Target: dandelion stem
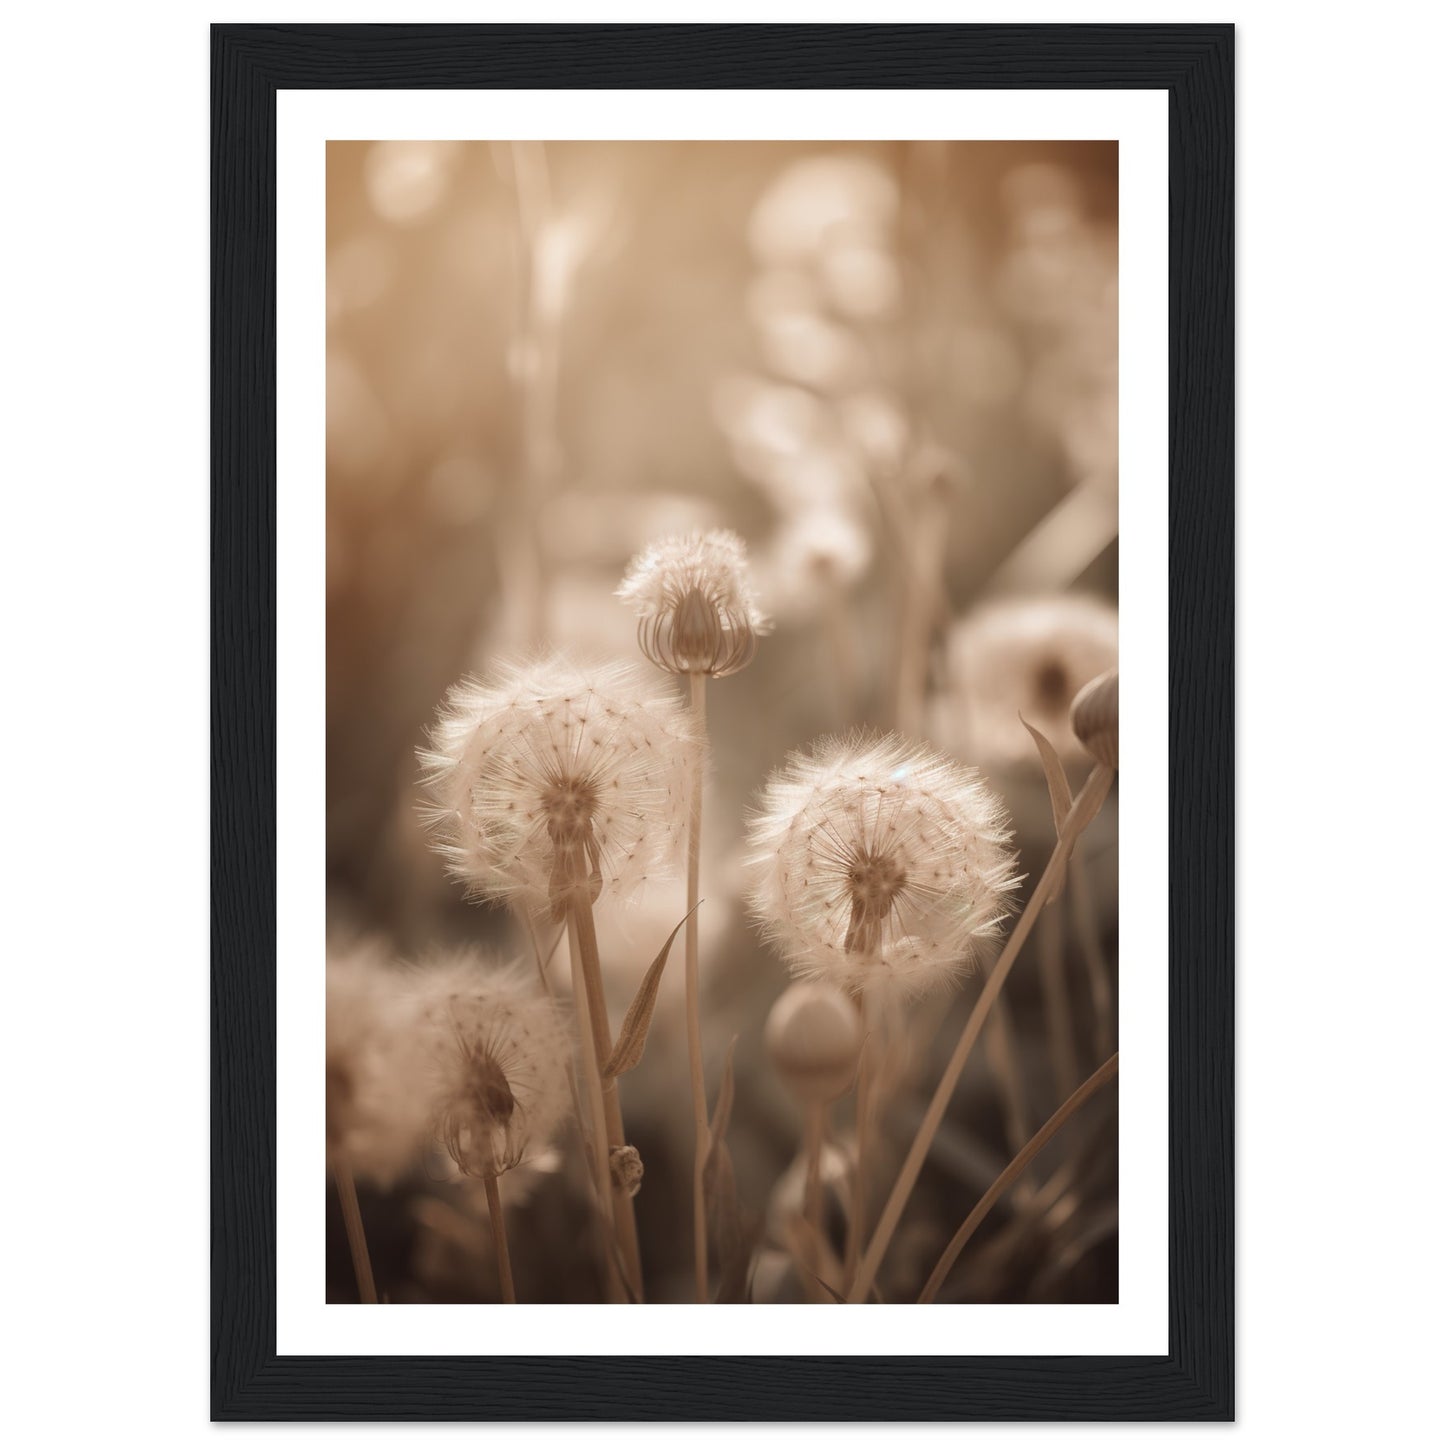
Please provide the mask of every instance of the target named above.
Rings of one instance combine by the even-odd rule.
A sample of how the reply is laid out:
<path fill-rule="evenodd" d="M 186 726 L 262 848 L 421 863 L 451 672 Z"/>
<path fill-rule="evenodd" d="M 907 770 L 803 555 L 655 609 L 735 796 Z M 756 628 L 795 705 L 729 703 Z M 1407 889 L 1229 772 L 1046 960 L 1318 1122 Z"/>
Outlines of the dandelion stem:
<path fill-rule="evenodd" d="M 937 497 L 926 497 L 914 512 L 907 513 L 903 528 L 903 573 L 894 697 L 894 727 L 906 736 L 916 735 L 922 728 L 931 639 L 942 608 L 941 576 L 945 554 L 948 512 Z"/>
<path fill-rule="evenodd" d="M 855 1153 L 852 1186 L 852 1202 L 846 1231 L 844 1268 L 845 1289 L 857 1272 L 866 1222 L 867 1190 L 866 1165 L 875 1077 L 876 1063 L 866 1001 L 859 997 L 857 1004 L 862 1022 L 863 1038 L 855 1094 Z"/>
<path fill-rule="evenodd" d="M 525 907 L 517 906 L 513 911 L 528 937 L 543 994 L 550 999 L 554 997 L 550 979 L 550 965 L 566 929 L 559 930 L 544 955 L 533 919 Z"/>
<path fill-rule="evenodd" d="M 616 1234 L 605 1109 L 603 1103 L 600 1069 L 587 1001 L 588 996 L 573 910 L 568 908 L 567 924 L 577 1026 L 589 1111 L 590 1130 L 583 1130 L 584 1142 L 589 1131 L 591 1136 L 590 1163 L 602 1232 L 603 1275 L 609 1297 L 615 1302 L 626 1298 L 611 1246 Z M 589 1012 L 589 1020 L 583 1023 L 583 1012 Z"/>
<path fill-rule="evenodd" d="M 564 1065 L 576 1125 L 586 1158 L 587 1174 L 594 1192 L 598 1182 L 595 1151 L 590 1141 L 590 1133 L 576 1079 L 576 1070 L 569 1059 Z M 515 911 L 529 937 L 543 992 L 548 999 L 556 998 L 549 977 L 550 964 L 562 937 L 570 933 L 566 926 L 559 930 L 546 954 L 542 953 L 539 939 L 531 915 L 520 906 Z M 598 1202 L 604 1236 L 601 1246 L 604 1257 L 609 1256 L 612 1248 L 611 1226 L 607 1221 L 606 1204 L 610 1191 L 605 1188 Z M 574 992 L 579 999 L 584 991 L 578 977 L 574 972 Z"/>
<path fill-rule="evenodd" d="M 690 699 L 697 727 L 698 746 L 693 772 L 688 838 L 687 882 L 689 911 L 685 931 L 685 988 L 690 1087 L 694 1121 L 695 1143 L 693 1186 L 693 1233 L 696 1301 L 704 1304 L 709 1300 L 708 1258 L 704 1172 L 710 1145 L 710 1133 L 702 1050 L 700 1007 L 698 913 L 704 762 L 706 735 L 706 673 L 689 672 Z"/>
<path fill-rule="evenodd" d="M 1119 1058 L 1117 1051 L 1071 1094 L 1001 1173 L 966 1218 L 942 1254 L 918 1298 L 920 1304 L 931 1304 L 967 1242 L 996 1203 L 1019 1177 L 1033 1159 L 1072 1116 L 1105 1084 L 1117 1075 Z"/>
<path fill-rule="evenodd" d="M 341 1158 L 333 1162 L 333 1174 L 341 1206 L 361 1303 L 375 1305 L 378 1301 L 353 1174 L 348 1163 Z"/>
<path fill-rule="evenodd" d="M 1114 769 L 1102 764 L 1095 766 L 1062 824 L 1053 854 L 979 996 L 925 1114 L 848 1293 L 850 1304 L 865 1300 L 908 1201 L 966 1063 L 992 1007 L 1045 904 L 1066 872 L 1068 858 L 1077 838 L 1099 810 L 1113 785 Z"/>
<path fill-rule="evenodd" d="M 497 1178 L 489 1175 L 484 1182 L 503 1303 L 513 1304 L 517 1302 L 509 1252 L 503 1208 Z"/>
<path fill-rule="evenodd" d="M 552 480 L 557 450 L 555 414 L 560 345 L 557 325 L 540 304 L 541 290 L 538 278 L 542 238 L 551 210 L 551 183 L 545 145 L 540 142 L 512 142 L 510 148 L 511 171 L 516 200 L 517 314 L 515 335 L 517 380 L 520 404 L 523 485 L 514 501 L 514 515 L 504 516 L 498 560 L 507 599 L 514 611 L 511 621 L 518 639 L 531 646 L 545 635 L 544 607 L 546 570 L 536 519 Z"/>
<path fill-rule="evenodd" d="M 821 1154 L 826 1125 L 826 1103 L 814 1102 L 809 1104 L 805 1130 L 805 1163 L 804 1218 L 809 1227 L 807 1235 L 807 1267 L 814 1277 L 805 1281 L 808 1292 L 815 1300 L 827 1298 L 816 1277 L 822 1276 L 822 1219 Z"/>
<path fill-rule="evenodd" d="M 619 1247 L 633 1296 L 640 1302 L 643 1297 L 640 1252 L 632 1197 L 611 1179 L 610 1148 L 623 1146 L 626 1142 L 616 1079 L 602 1079 L 598 1066 L 604 1130 L 598 1165 L 599 1187 L 611 1191 L 612 1213 Z M 606 1060 L 612 1055 L 613 1043 L 608 1018 L 592 906 L 584 879 L 580 879 L 573 885 L 568 913 L 571 936 L 581 970 L 595 1060 Z"/>

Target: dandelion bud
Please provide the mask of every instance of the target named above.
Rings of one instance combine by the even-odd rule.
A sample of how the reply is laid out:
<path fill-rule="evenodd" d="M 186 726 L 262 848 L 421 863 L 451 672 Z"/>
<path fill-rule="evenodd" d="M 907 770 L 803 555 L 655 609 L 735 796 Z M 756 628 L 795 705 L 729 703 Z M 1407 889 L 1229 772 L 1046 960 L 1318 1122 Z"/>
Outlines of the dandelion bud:
<path fill-rule="evenodd" d="M 1003 808 L 977 775 L 923 745 L 890 736 L 879 739 L 823 739 L 809 753 L 793 753 L 771 777 L 749 825 L 748 884 L 751 910 L 797 976 L 828 981 L 849 995 L 875 990 L 912 997 L 948 983 L 971 965 L 986 942 L 996 937 L 1008 910 L 1008 893 L 1018 885 Z"/>
<path fill-rule="evenodd" d="M 1119 674 L 1116 668 L 1097 677 L 1082 688 L 1074 698 L 1070 713 L 1070 720 L 1075 735 L 1091 755 L 1100 763 L 1117 770 L 1119 763 L 1118 708 L 1118 686 Z"/>
<path fill-rule="evenodd" d="M 744 542 L 731 531 L 716 530 L 669 538 L 651 546 L 632 560 L 617 594 L 637 613 L 639 647 L 653 664 L 669 672 L 725 676 L 746 666 L 756 651 L 757 638 L 771 627 L 759 611 L 747 564 Z"/>
<path fill-rule="evenodd" d="M 802 982 L 791 985 L 777 1000 L 769 1015 L 764 1035 L 776 1070 L 802 1103 L 827 1103 L 845 1093 L 853 1079 L 862 1043 L 862 1022 L 857 1008 L 834 987 L 818 982 Z"/>
<path fill-rule="evenodd" d="M 630 1198 L 634 1197 L 640 1192 L 644 1171 L 639 1151 L 632 1145 L 611 1146 L 609 1157 L 611 1177 L 614 1187 Z"/>

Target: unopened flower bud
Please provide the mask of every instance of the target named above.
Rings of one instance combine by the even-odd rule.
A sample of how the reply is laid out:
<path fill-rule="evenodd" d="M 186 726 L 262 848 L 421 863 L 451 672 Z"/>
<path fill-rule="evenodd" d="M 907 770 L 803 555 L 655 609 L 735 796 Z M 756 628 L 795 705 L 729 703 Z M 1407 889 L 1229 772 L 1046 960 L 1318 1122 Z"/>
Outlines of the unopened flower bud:
<path fill-rule="evenodd" d="M 826 1103 L 844 1093 L 852 1082 L 862 1042 L 862 1025 L 858 1010 L 843 993 L 830 985 L 817 982 L 801 982 L 791 985 L 774 1004 L 767 1021 L 765 1038 L 776 1069 L 798 1098 L 805 1103 Z"/>
<path fill-rule="evenodd" d="M 742 540 L 732 532 L 719 530 L 668 538 L 647 548 L 631 561 L 617 594 L 637 613 L 640 650 L 657 666 L 669 672 L 722 676 L 738 671 L 753 658 L 758 638 L 771 627 L 758 608 Z"/>
<path fill-rule="evenodd" d="M 644 1172 L 644 1167 L 637 1147 L 629 1145 L 611 1146 L 609 1158 L 613 1186 L 630 1198 L 636 1196 L 640 1190 Z"/>
<path fill-rule="evenodd" d="M 1118 670 L 1114 669 L 1097 677 L 1083 687 L 1074 698 L 1070 713 L 1071 725 L 1080 742 L 1097 761 L 1117 771 L 1119 764 L 1118 702 Z"/>

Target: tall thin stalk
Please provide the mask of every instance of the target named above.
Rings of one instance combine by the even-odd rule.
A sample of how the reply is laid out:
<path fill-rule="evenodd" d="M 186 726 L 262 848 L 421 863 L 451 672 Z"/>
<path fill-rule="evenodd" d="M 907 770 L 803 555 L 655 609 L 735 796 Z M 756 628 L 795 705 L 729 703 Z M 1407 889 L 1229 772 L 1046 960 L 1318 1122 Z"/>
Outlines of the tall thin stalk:
<path fill-rule="evenodd" d="M 868 1148 L 877 1062 L 866 1002 L 859 998 L 858 1005 L 863 1034 L 863 1040 L 855 1089 L 855 1152 L 850 1209 L 845 1240 L 844 1273 L 845 1289 L 857 1272 L 866 1223 L 868 1195 L 867 1180 Z"/>
<path fill-rule="evenodd" d="M 565 926 L 555 937 L 551 946 L 544 955 L 542 951 L 534 923 L 525 909 L 519 907 L 516 912 L 526 931 L 530 942 L 542 992 L 550 1000 L 555 1000 L 555 994 L 550 981 L 549 971 L 552 958 L 562 938 L 568 931 Z M 587 1133 L 583 1108 L 577 1087 L 575 1071 L 570 1059 L 563 1064 L 573 1105 L 574 1117 L 585 1144 Z"/>
<path fill-rule="evenodd" d="M 826 1297 L 818 1281 L 822 1274 L 822 1212 L 821 1161 L 826 1122 L 827 1104 L 814 1100 L 808 1105 L 805 1130 L 805 1178 L 803 1202 L 804 1218 L 807 1224 L 807 1266 L 814 1278 L 804 1281 L 810 1297 L 821 1300 Z"/>
<path fill-rule="evenodd" d="M 902 258 L 908 283 L 902 322 L 909 342 L 903 350 L 900 384 L 918 433 L 926 433 L 926 419 L 938 411 L 948 333 L 938 301 L 953 284 L 953 263 L 958 247 L 955 211 L 939 201 L 950 194 L 948 150 L 935 142 L 907 142 L 900 157 Z M 943 478 L 911 477 L 902 507 L 899 535 L 903 573 L 894 685 L 894 726 L 907 737 L 921 731 L 932 640 L 938 623 L 948 614 L 944 577 L 951 504 Z"/>
<path fill-rule="evenodd" d="M 632 1196 L 611 1177 L 611 1148 L 621 1148 L 626 1142 L 616 1078 L 602 1078 L 597 1064 L 603 1119 L 602 1146 L 597 1163 L 599 1187 L 605 1194 L 610 1190 L 616 1237 L 631 1291 L 637 1301 L 643 1300 L 640 1252 Z M 613 1041 L 608 1017 L 592 905 L 585 881 L 578 879 L 569 891 L 568 920 L 574 956 L 581 969 L 593 1053 L 597 1061 L 606 1061 L 612 1055 Z"/>
<path fill-rule="evenodd" d="M 497 1178 L 489 1175 L 484 1182 L 503 1302 L 513 1304 L 517 1303 L 510 1259 L 503 1208 Z"/>
<path fill-rule="evenodd" d="M 1070 863 L 1070 900 L 1076 936 L 1084 958 L 1094 1016 L 1094 1038 L 1095 1058 L 1107 1054 L 1113 1039 L 1114 1030 L 1112 989 L 1104 953 L 1100 943 L 1098 915 L 1087 867 L 1082 856 L 1075 856 Z"/>
<path fill-rule="evenodd" d="M 608 1297 L 615 1302 L 625 1299 L 626 1295 L 612 1248 L 616 1233 L 606 1115 L 603 1099 L 600 1065 L 588 1004 L 588 995 L 573 911 L 569 907 L 567 915 L 573 994 L 577 1012 L 576 1020 L 588 1107 L 589 1128 L 584 1131 L 584 1141 L 590 1133 L 591 1143 L 589 1158 L 602 1233 L 603 1277 Z"/>
<path fill-rule="evenodd" d="M 508 150 L 515 201 L 515 235 L 517 270 L 516 311 L 513 364 L 519 397 L 522 486 L 500 517 L 498 563 L 518 640 L 531 647 L 545 634 L 546 561 L 538 529 L 537 516 L 553 483 L 560 448 L 556 419 L 560 348 L 559 319 L 546 304 L 539 261 L 543 236 L 552 212 L 551 180 L 544 143 L 513 141 Z"/>
<path fill-rule="evenodd" d="M 333 1163 L 333 1174 L 341 1206 L 361 1303 L 368 1304 L 378 1303 L 370 1259 L 352 1171 L 346 1160 L 337 1158 Z"/>
<path fill-rule="evenodd" d="M 699 970 L 698 911 L 706 723 L 706 674 L 699 671 L 689 672 L 690 699 L 696 722 L 699 742 L 692 781 L 688 837 L 687 879 L 689 911 L 685 931 L 685 983 L 689 1073 L 695 1137 L 693 1184 L 693 1232 L 695 1290 L 698 1303 L 709 1302 L 707 1228 L 704 1170 L 711 1142 L 702 1051 Z"/>
<path fill-rule="evenodd" d="M 515 917 L 527 935 L 542 992 L 550 999 L 554 997 L 550 976 L 550 966 L 566 927 L 554 936 L 552 943 L 544 953 L 533 919 L 525 907 L 517 906 L 513 910 Z"/>
<path fill-rule="evenodd" d="M 584 1071 L 591 1087 L 587 1088 L 588 1110 L 584 1109 L 576 1078 L 576 1071 L 570 1059 L 564 1063 L 575 1122 L 585 1159 L 587 1176 L 596 1207 L 594 1218 L 599 1234 L 598 1244 L 604 1282 L 618 1300 L 625 1297 L 615 1266 L 616 1241 L 611 1212 L 611 1181 L 605 1170 L 599 1170 L 597 1162 L 604 1152 L 601 1146 L 606 1134 L 599 1079 L 587 1061 L 593 1054 L 591 1028 L 579 1031 L 583 1044 Z M 549 978 L 549 965 L 562 936 L 569 935 L 569 953 L 573 961 L 573 996 L 579 1002 L 586 996 L 575 946 L 571 941 L 569 927 L 563 927 L 544 956 L 532 917 L 524 908 L 515 910 L 529 938 L 543 993 L 550 999 L 555 997 Z"/>
<path fill-rule="evenodd" d="M 1012 1186 L 1034 1158 L 1072 1116 L 1117 1073 L 1119 1060 L 1117 1051 L 1077 1088 L 1005 1168 L 966 1218 L 942 1254 L 918 1298 L 920 1305 L 932 1302 L 967 1242 L 999 1199 Z"/>
<path fill-rule="evenodd" d="M 903 537 L 903 572 L 894 685 L 894 727 L 905 736 L 916 736 L 922 729 L 931 642 L 940 612 L 941 580 L 946 549 L 948 513 L 945 503 L 930 493 L 921 498 L 908 514 Z"/>
<path fill-rule="evenodd" d="M 1097 813 L 1113 784 L 1114 769 L 1100 763 L 1094 768 L 1064 820 L 1052 856 L 978 998 L 916 1134 L 848 1294 L 850 1304 L 865 1300 L 873 1284 L 884 1254 L 896 1230 L 965 1065 L 992 1007 L 1044 906 L 1066 873 L 1068 858 L 1079 835 Z"/>

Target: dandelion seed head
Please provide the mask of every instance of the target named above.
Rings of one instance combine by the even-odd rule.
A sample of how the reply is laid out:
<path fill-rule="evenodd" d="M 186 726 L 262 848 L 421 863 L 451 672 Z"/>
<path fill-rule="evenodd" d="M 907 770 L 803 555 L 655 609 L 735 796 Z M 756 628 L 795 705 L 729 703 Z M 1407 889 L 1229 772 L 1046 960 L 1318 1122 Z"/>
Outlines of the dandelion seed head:
<path fill-rule="evenodd" d="M 885 997 L 915 997 L 947 986 L 971 967 L 1000 930 L 1018 882 L 1004 809 L 976 774 L 921 744 L 891 736 L 822 739 L 808 752 L 793 753 L 770 779 L 749 822 L 747 870 L 750 909 L 797 977 L 825 981 L 849 994 L 875 993 Z"/>
<path fill-rule="evenodd" d="M 552 1001 L 540 992 L 525 968 L 493 964 L 479 953 L 463 950 L 419 968 L 412 983 L 412 997 L 425 1054 L 430 1128 L 460 1173 L 471 1178 L 493 1178 L 543 1154 L 569 1107 L 566 1074 L 570 1043 L 564 1015 Z"/>
<path fill-rule="evenodd" d="M 640 667 L 617 663 L 585 666 L 555 654 L 531 663 L 502 666 L 489 681 L 468 680 L 451 689 L 421 759 L 430 805 L 426 813 L 436 849 L 473 895 L 561 915 L 573 889 L 584 889 L 593 900 L 604 890 L 625 896 L 673 864 L 687 819 L 689 777 L 698 742 L 690 712 Z"/>
<path fill-rule="evenodd" d="M 638 643 L 649 660 L 665 671 L 723 676 L 738 671 L 753 658 L 758 637 L 768 632 L 771 626 L 760 611 L 748 567 L 745 543 L 732 531 L 718 529 L 669 537 L 651 545 L 633 559 L 616 594 L 638 615 Z"/>
<path fill-rule="evenodd" d="M 947 643 L 951 683 L 938 715 L 940 738 L 973 757 L 992 762 L 1032 764 L 1036 756 L 1032 740 L 1019 722 L 1020 714 L 1047 736 L 1063 758 L 1081 758 L 1084 752 L 1069 723 L 1069 708 L 1080 687 L 1118 663 L 1118 620 L 1116 608 L 1099 599 L 1078 595 L 1002 600 L 985 606 L 956 624 Z"/>
<path fill-rule="evenodd" d="M 356 1176 L 387 1188 L 419 1159 L 425 1136 L 425 1107 L 417 1082 L 420 1062 L 412 1026 L 414 1017 L 404 995 L 397 970 L 387 967 L 378 947 L 365 945 L 328 953 L 326 965 L 326 1112 L 328 1161 L 344 1162 Z"/>

